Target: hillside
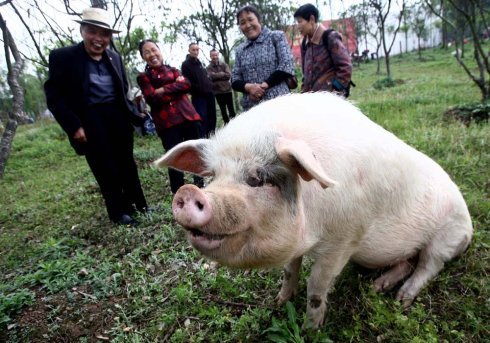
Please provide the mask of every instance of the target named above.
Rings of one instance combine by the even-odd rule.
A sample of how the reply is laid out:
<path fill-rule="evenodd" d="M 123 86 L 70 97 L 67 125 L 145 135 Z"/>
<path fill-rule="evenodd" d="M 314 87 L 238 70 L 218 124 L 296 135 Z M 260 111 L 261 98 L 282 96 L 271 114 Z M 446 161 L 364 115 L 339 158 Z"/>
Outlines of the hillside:
<path fill-rule="evenodd" d="M 488 124 L 466 126 L 442 116 L 450 106 L 478 101 L 479 93 L 447 50 L 425 50 L 421 62 L 414 53 L 393 58 L 393 75 L 397 83 L 395 87 L 376 90 L 372 85 L 384 76 L 376 75 L 376 66 L 373 61 L 355 68 L 353 79 L 356 84 L 351 99 L 373 120 L 440 163 L 460 187 L 469 207 L 475 230 L 473 242 L 465 254 L 447 264 L 442 273 L 425 288 L 409 310 L 404 312 L 392 293 L 375 294 L 370 284 L 380 273 L 349 264 L 338 279 L 329 299 L 326 323 L 321 331 L 302 336 L 296 331 L 302 324 L 306 301 L 306 279 L 309 269 L 304 267 L 298 295 L 288 307 L 276 307 L 274 298 L 280 286 L 281 270 L 231 270 L 206 261 L 188 245 L 181 229 L 174 222 L 170 210 L 171 198 L 166 171 L 150 167 L 150 163 L 164 152 L 157 137 L 136 137 L 135 153 L 145 194 L 155 212 L 139 219 L 142 223 L 136 228 L 118 227 L 109 222 L 96 183 L 83 158 L 76 156 L 62 131 L 55 122 L 45 121 L 19 127 L 4 178 L 0 186 L 0 342 L 94 342 L 98 341 L 129 342 L 261 342 L 273 340 L 280 342 L 482 342 L 490 336 L 488 324 L 490 320 L 488 275 L 490 238 L 490 128 Z"/>

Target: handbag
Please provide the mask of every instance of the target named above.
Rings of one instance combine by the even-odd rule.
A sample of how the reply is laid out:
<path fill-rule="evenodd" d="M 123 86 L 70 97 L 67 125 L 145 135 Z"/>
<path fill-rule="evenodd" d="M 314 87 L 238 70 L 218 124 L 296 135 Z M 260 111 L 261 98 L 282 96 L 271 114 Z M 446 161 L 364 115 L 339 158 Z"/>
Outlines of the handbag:
<path fill-rule="evenodd" d="M 156 133 L 156 128 L 153 120 L 151 116 L 152 115 L 147 114 L 147 117 L 143 124 L 143 134 L 146 135 L 151 135 Z"/>
<path fill-rule="evenodd" d="M 286 79 L 286 83 L 289 89 L 293 89 L 297 88 L 298 84 L 296 76 L 291 76 Z"/>

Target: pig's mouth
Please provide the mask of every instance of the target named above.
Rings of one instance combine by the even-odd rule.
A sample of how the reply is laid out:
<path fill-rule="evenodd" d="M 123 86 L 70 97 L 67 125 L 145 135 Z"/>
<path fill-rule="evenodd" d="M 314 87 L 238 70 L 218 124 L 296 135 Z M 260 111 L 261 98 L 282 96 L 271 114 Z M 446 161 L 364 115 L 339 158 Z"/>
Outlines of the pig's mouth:
<path fill-rule="evenodd" d="M 196 248 L 200 250 L 211 250 L 219 248 L 226 235 L 220 234 L 210 234 L 202 231 L 198 229 L 188 229 L 191 244 Z"/>

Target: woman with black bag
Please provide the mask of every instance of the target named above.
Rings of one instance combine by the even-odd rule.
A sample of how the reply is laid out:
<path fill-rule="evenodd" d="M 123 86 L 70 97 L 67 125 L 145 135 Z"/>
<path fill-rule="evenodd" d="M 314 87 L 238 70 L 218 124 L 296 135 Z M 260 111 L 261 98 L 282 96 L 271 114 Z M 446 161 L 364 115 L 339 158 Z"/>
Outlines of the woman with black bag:
<path fill-rule="evenodd" d="M 131 91 L 133 100 L 132 100 L 138 110 L 139 114 L 143 121 L 141 125 L 135 126 L 136 133 L 143 135 L 142 136 L 155 134 L 156 130 L 153 120 L 148 110 L 146 102 L 142 94 L 140 89 L 138 87 L 134 87 Z"/>
<path fill-rule="evenodd" d="M 239 46 L 236 51 L 235 63 L 232 73 L 232 89 L 243 93 L 242 104 L 243 109 L 247 110 L 262 101 L 274 98 L 278 96 L 290 93 L 289 88 L 295 86 L 291 83 L 288 87 L 287 81 L 294 77 L 294 65 L 291 50 L 285 36 L 282 31 L 272 31 L 262 26 L 259 12 L 254 6 L 245 6 L 238 10 L 236 17 L 240 30 L 247 40 Z"/>

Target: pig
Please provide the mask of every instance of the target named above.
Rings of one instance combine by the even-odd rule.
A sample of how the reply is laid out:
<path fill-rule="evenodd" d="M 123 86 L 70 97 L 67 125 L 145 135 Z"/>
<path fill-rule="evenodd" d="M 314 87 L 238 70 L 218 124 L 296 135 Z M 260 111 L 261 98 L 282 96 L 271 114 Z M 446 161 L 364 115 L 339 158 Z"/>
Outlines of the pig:
<path fill-rule="evenodd" d="M 329 93 L 308 93 L 284 96 L 262 103 L 237 117 L 210 138 L 187 141 L 176 146 L 153 163 L 160 167 L 168 167 L 210 178 L 207 186 L 201 189 L 193 185 L 184 185 L 175 194 L 172 205 L 173 217 L 185 230 L 192 246 L 209 258 L 227 266 L 243 268 L 264 268 L 284 266 L 284 278 L 276 300 L 280 305 L 296 294 L 303 255 L 311 256 L 313 262 L 307 285 L 307 304 L 304 328 L 317 330 L 324 320 L 328 290 L 349 260 L 369 268 L 387 268 L 374 282 L 375 291 L 387 291 L 406 278 L 396 296 L 405 307 L 409 306 L 427 282 L 438 274 L 445 262 L 464 252 L 470 243 L 473 230 L 469 212 L 459 189 L 444 170 L 432 159 L 408 145 L 372 121 L 350 102 Z"/>

